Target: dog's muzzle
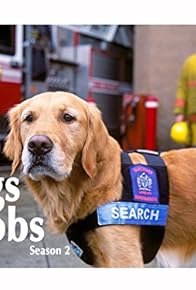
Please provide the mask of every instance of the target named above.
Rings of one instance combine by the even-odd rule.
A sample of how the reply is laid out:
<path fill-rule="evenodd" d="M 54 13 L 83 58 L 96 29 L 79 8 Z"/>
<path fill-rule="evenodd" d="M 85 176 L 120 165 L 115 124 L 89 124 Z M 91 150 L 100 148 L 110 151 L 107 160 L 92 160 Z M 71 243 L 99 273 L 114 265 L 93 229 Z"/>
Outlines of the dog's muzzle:
<path fill-rule="evenodd" d="M 30 138 L 30 139 L 27 145 L 27 149 L 29 153 L 29 159 L 28 157 L 29 163 L 28 170 L 27 172 L 35 175 L 40 174 L 44 174 L 52 170 L 50 162 L 51 158 L 50 154 L 54 146 L 53 142 L 50 139 L 50 138 L 45 135 L 35 135 Z"/>
<path fill-rule="evenodd" d="M 35 180 L 40 180 L 44 176 L 48 176 L 58 181 L 62 180 L 68 176 L 71 172 L 72 166 L 65 166 L 65 157 L 63 152 L 58 148 L 57 144 L 54 144 L 52 140 L 48 136 L 44 135 L 33 135 L 28 141 L 24 147 L 22 155 L 23 173 L 28 176 Z"/>

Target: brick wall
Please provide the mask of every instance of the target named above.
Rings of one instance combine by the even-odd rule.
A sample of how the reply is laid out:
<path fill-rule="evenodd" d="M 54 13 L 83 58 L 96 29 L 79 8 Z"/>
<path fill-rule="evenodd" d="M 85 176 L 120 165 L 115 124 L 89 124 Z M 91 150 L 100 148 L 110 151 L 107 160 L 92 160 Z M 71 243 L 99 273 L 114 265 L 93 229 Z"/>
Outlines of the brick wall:
<path fill-rule="evenodd" d="M 170 138 L 169 133 L 170 127 L 174 119 L 173 110 L 174 106 L 177 83 L 181 67 L 186 57 L 196 52 L 196 26 L 184 25 L 137 25 L 135 28 L 134 55 L 134 91 L 138 93 L 152 94 L 158 97 L 160 106 L 159 105 L 158 124 L 157 133 L 158 149 L 163 150 L 178 147 Z"/>

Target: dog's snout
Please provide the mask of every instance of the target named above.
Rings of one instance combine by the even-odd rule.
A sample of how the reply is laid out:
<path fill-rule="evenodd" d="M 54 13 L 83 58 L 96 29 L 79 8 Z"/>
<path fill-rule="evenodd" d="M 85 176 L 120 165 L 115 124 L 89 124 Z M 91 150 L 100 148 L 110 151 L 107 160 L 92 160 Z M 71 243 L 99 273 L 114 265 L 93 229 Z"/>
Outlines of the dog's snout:
<path fill-rule="evenodd" d="M 53 144 L 51 140 L 47 136 L 43 135 L 35 135 L 29 140 L 28 145 L 28 150 L 35 155 L 43 155 L 50 152 L 52 150 L 53 146 Z"/>

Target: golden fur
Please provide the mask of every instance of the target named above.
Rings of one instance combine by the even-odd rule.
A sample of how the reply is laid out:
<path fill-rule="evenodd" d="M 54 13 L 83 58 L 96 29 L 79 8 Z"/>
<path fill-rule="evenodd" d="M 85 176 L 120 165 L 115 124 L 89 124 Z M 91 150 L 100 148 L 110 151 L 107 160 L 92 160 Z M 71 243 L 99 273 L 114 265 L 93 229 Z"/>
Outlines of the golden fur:
<path fill-rule="evenodd" d="M 56 232 L 64 232 L 73 222 L 83 218 L 94 211 L 98 205 L 120 199 L 122 186 L 121 181 L 120 148 L 118 144 L 108 133 L 98 109 L 72 94 L 58 92 L 56 93 L 43 93 L 23 102 L 10 110 L 9 115 L 11 129 L 4 148 L 4 152 L 12 161 L 12 175 L 21 163 L 21 155 L 29 139 L 36 134 L 45 134 L 57 145 L 56 153 L 62 158 L 57 162 L 64 173 L 69 168 L 68 176 L 58 181 L 48 176 L 44 176 L 39 180 L 34 180 L 25 174 L 25 180 L 37 201 L 42 207 L 47 218 L 49 228 Z M 176 250 L 181 257 L 185 260 L 195 252 L 196 246 L 196 149 L 184 149 L 165 152 L 161 155 L 167 165 L 169 177 L 170 191 L 170 207 L 165 236 L 161 249 L 165 250 L 169 249 Z M 102 227 L 87 233 L 88 242 L 95 257 L 95 266 L 102 267 L 143 267 L 140 239 L 140 226 L 122 226 L 114 225 Z M 60 113 L 68 110 L 73 110 L 77 120 L 69 124 L 63 122 Z M 146 163 L 139 153 L 132 153 L 131 157 L 135 162 Z M 34 120 L 28 124 L 24 119 L 25 110 L 32 113 Z"/>

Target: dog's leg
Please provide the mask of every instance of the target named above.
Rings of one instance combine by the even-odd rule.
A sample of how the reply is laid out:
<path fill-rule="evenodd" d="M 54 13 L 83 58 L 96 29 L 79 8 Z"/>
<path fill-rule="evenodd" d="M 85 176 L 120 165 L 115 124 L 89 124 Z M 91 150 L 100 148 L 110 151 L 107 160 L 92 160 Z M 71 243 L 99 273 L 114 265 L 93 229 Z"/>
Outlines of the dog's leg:
<path fill-rule="evenodd" d="M 119 267 L 123 268 L 130 267 L 143 267 L 143 260 L 141 251 L 140 234 L 140 228 L 136 226 L 122 225 L 114 225 L 110 226 L 105 226 L 97 229 L 91 232 L 87 235 L 88 243 L 92 250 L 95 258 L 94 266 L 99 267 Z"/>

